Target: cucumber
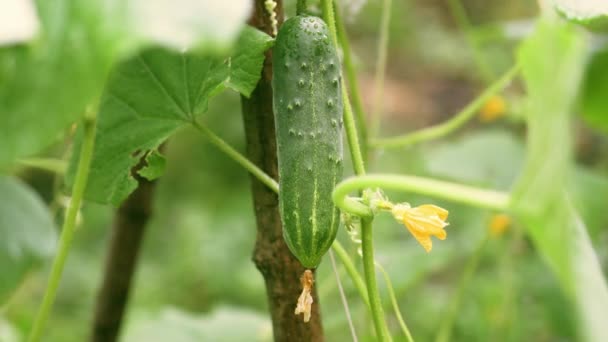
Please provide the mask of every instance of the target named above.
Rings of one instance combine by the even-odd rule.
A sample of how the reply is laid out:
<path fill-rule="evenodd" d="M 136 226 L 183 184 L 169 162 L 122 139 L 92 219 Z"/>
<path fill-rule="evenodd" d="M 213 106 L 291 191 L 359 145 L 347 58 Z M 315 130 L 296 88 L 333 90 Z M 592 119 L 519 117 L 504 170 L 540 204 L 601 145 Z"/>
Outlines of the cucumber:
<path fill-rule="evenodd" d="M 332 202 L 332 192 L 336 184 L 342 177 L 343 167 L 341 79 L 338 54 L 331 41 L 327 26 L 319 17 L 299 15 L 286 21 L 278 32 L 273 53 L 273 104 L 275 116 L 280 190 L 279 195 L 280 212 L 283 225 L 283 236 L 290 250 L 306 268 L 316 268 L 335 239 L 339 223 L 339 212 Z"/>

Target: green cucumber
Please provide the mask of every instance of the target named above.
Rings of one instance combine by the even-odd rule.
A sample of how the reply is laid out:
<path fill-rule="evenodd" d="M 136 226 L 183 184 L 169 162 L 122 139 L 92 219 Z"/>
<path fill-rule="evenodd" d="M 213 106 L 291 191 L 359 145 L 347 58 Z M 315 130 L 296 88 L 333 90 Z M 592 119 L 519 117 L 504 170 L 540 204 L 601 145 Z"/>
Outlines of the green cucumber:
<path fill-rule="evenodd" d="M 277 138 L 278 167 L 280 188 L 279 202 L 285 240 L 290 250 L 306 268 L 316 268 L 335 239 L 339 223 L 339 212 L 332 202 L 332 192 L 336 184 L 342 177 L 343 167 L 341 79 L 338 54 L 330 39 L 327 26 L 319 17 L 299 15 L 286 21 L 278 33 L 273 52 L 273 101 Z"/>

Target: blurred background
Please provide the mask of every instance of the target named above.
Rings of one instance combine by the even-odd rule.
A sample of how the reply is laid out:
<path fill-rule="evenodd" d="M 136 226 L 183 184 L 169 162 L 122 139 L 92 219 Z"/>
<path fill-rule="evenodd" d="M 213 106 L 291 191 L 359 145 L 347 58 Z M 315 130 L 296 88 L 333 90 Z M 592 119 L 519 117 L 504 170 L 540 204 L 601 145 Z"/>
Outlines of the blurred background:
<path fill-rule="evenodd" d="M 184 129 L 166 145 L 167 173 L 159 180 L 154 202 L 154 215 L 147 230 L 123 334 L 122 341 L 271 341 L 272 335 L 263 280 L 250 259 L 256 235 L 248 174 L 191 129 Z M 417 341 L 433 341 L 440 326 L 453 324 L 452 341 L 575 341 L 575 317 L 553 274 L 534 250 L 516 222 L 503 214 L 410 195 L 387 193 L 393 201 L 406 201 L 414 205 L 432 202 L 450 210 L 448 240 L 435 244 L 432 253 L 427 254 L 404 228 L 396 224 L 390 215 L 380 215 L 376 221 L 375 240 L 377 258 L 389 274 L 405 320 Z M 472 28 L 463 27 L 453 0 L 397 0 L 392 5 L 387 70 L 384 89 L 380 136 L 392 136 L 443 121 L 455 114 L 514 63 L 513 52 L 520 39 L 531 30 L 537 11 L 535 2 L 521 0 L 505 1 L 460 0 Z M 524 161 L 525 128 L 521 119 L 520 87 L 516 82 L 501 94 L 499 110 L 486 107 L 463 129 L 443 140 L 406 149 L 374 150 L 369 170 L 437 177 L 489 188 L 509 190 Z M 83 206 L 81 220 L 44 341 L 83 341 L 88 338 L 96 292 L 100 283 L 114 208 L 88 203 Z M 608 270 L 608 212 L 605 207 L 608 191 L 608 139 L 580 121 L 576 121 L 576 155 L 578 167 L 572 175 L 578 204 L 604 268 Z M 356 59 L 364 106 L 371 112 L 381 7 L 380 0 L 343 1 L 342 9 Z M 0 342 L 21 341 L 29 330 L 44 291 L 49 264 L 30 275 L 14 295 L 0 318 Z M 318 269 L 317 283 L 327 341 L 351 341 L 349 328 L 328 257 Z M 217 133 L 240 151 L 245 151 L 239 95 L 226 92 L 212 99 L 204 121 Z M 344 271 L 338 267 L 360 340 L 373 340 L 373 322 Z M 49 202 L 53 199 L 54 175 L 24 168 L 19 175 Z M 387 319 L 397 341 L 403 340 L 383 282 L 379 278 Z M 342 228 L 338 236 L 360 266 L 356 245 Z M 296 1 L 286 1 L 286 14 L 294 15 Z M 47 154 L 62 154 L 60 145 Z"/>

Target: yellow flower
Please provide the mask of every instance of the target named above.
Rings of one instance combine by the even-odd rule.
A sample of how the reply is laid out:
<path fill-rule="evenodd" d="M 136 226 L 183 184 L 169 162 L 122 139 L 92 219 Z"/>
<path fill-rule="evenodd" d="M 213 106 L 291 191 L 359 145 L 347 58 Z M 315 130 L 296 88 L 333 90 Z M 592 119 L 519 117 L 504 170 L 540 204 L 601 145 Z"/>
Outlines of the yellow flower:
<path fill-rule="evenodd" d="M 413 208 L 408 204 L 398 204 L 393 207 L 392 212 L 393 216 L 399 221 L 403 223 L 410 232 L 428 253 L 432 248 L 431 236 L 434 236 L 443 241 L 448 235 L 444 229 L 448 224 L 445 220 L 448 218 L 448 211 L 438 206 L 427 204 Z"/>
<path fill-rule="evenodd" d="M 489 99 L 486 102 L 480 110 L 479 117 L 482 122 L 489 122 L 494 121 L 499 118 L 503 116 L 506 112 L 506 105 L 505 101 L 502 96 L 498 95 L 494 95 Z"/>
<path fill-rule="evenodd" d="M 497 214 L 492 217 L 489 223 L 488 227 L 492 236 L 497 237 L 501 236 L 510 226 L 512 221 L 508 215 L 504 214 Z"/>

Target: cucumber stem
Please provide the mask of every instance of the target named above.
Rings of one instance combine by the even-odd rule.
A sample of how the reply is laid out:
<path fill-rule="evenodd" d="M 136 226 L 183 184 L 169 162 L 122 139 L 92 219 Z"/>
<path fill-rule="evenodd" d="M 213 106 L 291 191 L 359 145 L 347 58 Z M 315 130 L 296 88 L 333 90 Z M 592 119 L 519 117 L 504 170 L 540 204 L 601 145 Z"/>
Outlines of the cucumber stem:
<path fill-rule="evenodd" d="M 210 142 L 253 175 L 270 189 L 274 192 L 278 194 L 279 190 L 279 185 L 275 180 L 237 151 L 222 139 L 211 131 L 211 130 L 197 121 L 193 121 L 192 125 Z"/>
<path fill-rule="evenodd" d="M 362 150 L 364 163 L 368 160 L 368 152 L 369 138 L 367 130 L 367 124 L 363 107 L 359 85 L 356 71 L 352 56 L 352 52 L 342 17 L 339 11 L 338 6 L 334 6 L 335 10 L 335 20 L 338 40 L 342 48 L 344 67 L 350 89 L 349 95 L 352 100 L 352 105 L 356 119 L 356 128 L 358 129 L 359 137 L 366 147 Z"/>
<path fill-rule="evenodd" d="M 374 263 L 372 225 L 372 219 L 368 218 L 362 218 L 362 242 L 364 274 L 368 293 L 370 306 L 377 336 L 379 341 L 391 341 L 388 327 L 385 320 L 377 285 Z M 357 175 L 365 175 L 365 168 L 359 143 L 358 135 L 348 93 L 343 77 L 341 81 L 344 106 L 344 121 L 353 163 L 353 167 Z M 323 15 L 325 20 L 328 25 L 334 45 L 338 46 L 336 27 L 332 0 L 322 0 Z"/>
<path fill-rule="evenodd" d="M 493 83 L 489 86 L 477 97 L 458 113 L 449 120 L 439 124 L 399 136 L 387 138 L 374 139 L 370 142 L 371 146 L 385 148 L 394 148 L 405 147 L 419 143 L 439 138 L 449 134 L 461 127 L 475 116 L 475 115 L 489 99 L 508 85 L 519 72 L 519 64 L 512 67 Z"/>
<path fill-rule="evenodd" d="M 67 257 L 72 243 L 76 225 L 77 217 L 82 201 L 86 187 L 93 151 L 96 130 L 97 104 L 90 107 L 82 120 L 84 131 L 84 136 L 81 147 L 79 160 L 72 191 L 72 197 L 67 209 L 61 232 L 57 254 L 54 259 L 51 269 L 48 283 L 46 288 L 41 306 L 38 312 L 28 339 L 29 342 L 35 342 L 39 341 L 56 297 L 57 292 Z"/>
<path fill-rule="evenodd" d="M 297 0 L 296 11 L 296 15 L 302 15 L 306 13 L 307 7 L 307 0 Z"/>
<path fill-rule="evenodd" d="M 367 175 L 348 178 L 337 185 L 333 193 L 333 199 L 336 205 L 345 212 L 365 218 L 371 218 L 374 214 L 369 207 L 348 196 L 349 193 L 369 188 L 378 188 L 421 194 L 482 208 L 507 212 L 510 200 L 509 194 L 491 190 L 486 190 L 455 183 L 414 176 L 386 174 L 372 174 Z"/>

